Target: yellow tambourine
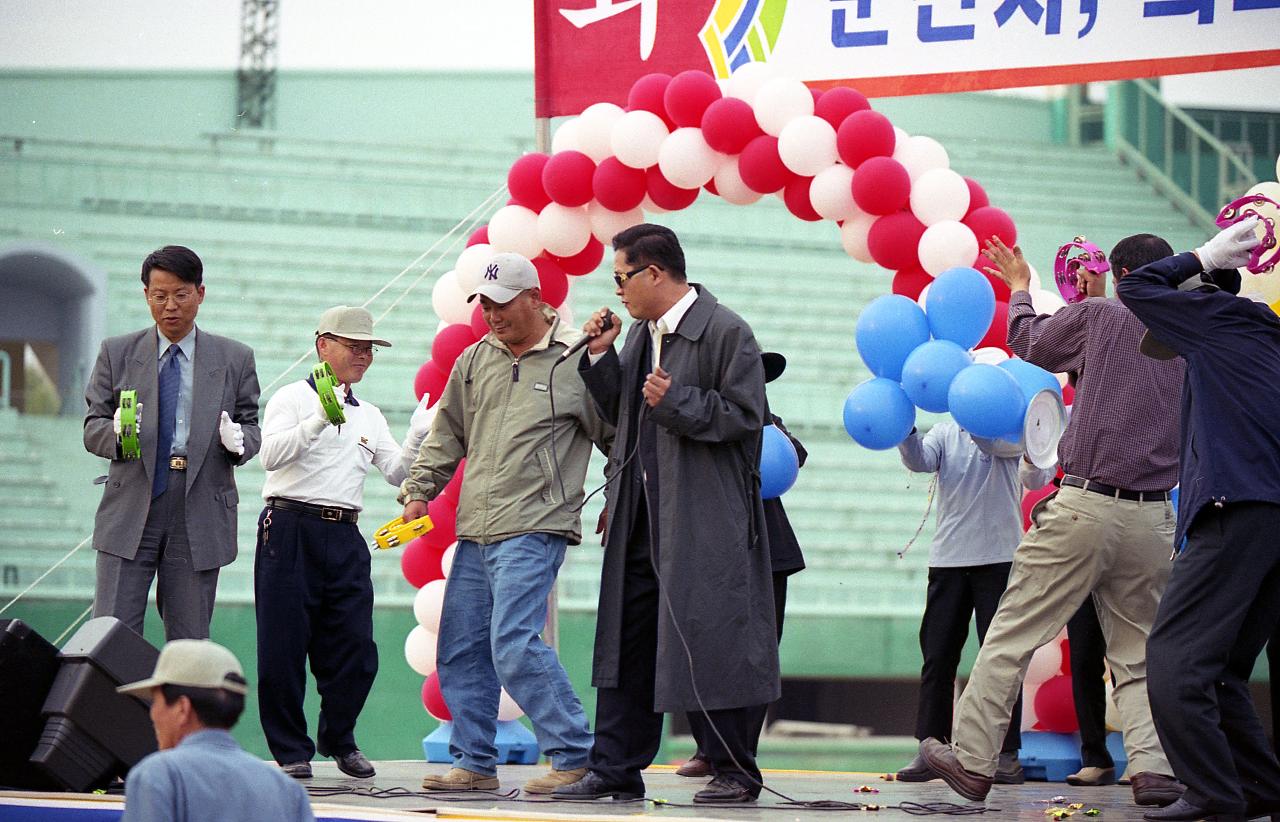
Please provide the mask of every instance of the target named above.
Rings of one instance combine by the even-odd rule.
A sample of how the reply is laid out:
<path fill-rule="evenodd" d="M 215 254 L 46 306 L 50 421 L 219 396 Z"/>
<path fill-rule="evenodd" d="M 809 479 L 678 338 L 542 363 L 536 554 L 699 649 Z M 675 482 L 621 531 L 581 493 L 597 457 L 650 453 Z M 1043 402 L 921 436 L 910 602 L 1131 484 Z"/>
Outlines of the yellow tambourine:
<path fill-rule="evenodd" d="M 376 548 L 385 550 L 403 545 L 415 538 L 423 535 L 432 530 L 433 524 L 429 516 L 423 516 L 405 524 L 402 517 L 398 517 L 377 530 L 374 535 L 374 541 Z"/>

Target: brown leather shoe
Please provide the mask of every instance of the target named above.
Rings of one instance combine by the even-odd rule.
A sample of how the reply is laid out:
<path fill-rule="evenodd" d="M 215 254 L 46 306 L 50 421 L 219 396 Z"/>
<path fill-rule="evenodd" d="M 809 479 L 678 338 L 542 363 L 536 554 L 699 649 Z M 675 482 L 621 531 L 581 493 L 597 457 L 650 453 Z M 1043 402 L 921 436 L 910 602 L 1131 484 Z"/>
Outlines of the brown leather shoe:
<path fill-rule="evenodd" d="M 552 768 L 547 774 L 530 780 L 524 784 L 522 788 L 524 792 L 532 794 L 550 794 L 562 788 L 580 781 L 587 774 L 587 767 L 582 768 L 562 770 Z"/>
<path fill-rule="evenodd" d="M 699 756 L 695 755 L 678 768 L 675 772 L 677 776 L 695 778 L 707 777 L 712 775 L 712 768 L 708 760 Z"/>
<path fill-rule="evenodd" d="M 1103 786 L 1115 784 L 1116 780 L 1115 767 L 1105 768 L 1094 766 L 1084 766 L 1077 772 L 1067 776 L 1065 780 L 1068 785 L 1077 786 Z"/>
<path fill-rule="evenodd" d="M 499 789 L 499 781 L 496 777 L 477 773 L 462 768 L 454 767 L 444 774 L 435 774 L 424 777 L 422 787 L 429 791 L 487 791 Z"/>
<path fill-rule="evenodd" d="M 1130 775 L 1130 782 L 1135 804 L 1142 806 L 1154 806 L 1165 807 L 1177 801 L 1186 789 L 1182 783 L 1172 776 L 1150 772 L 1141 772 Z"/>
<path fill-rule="evenodd" d="M 992 786 L 994 778 L 969 771 L 961 765 L 954 750 L 948 745 L 934 738 L 928 738 L 920 743 L 920 753 L 927 764 L 955 792 L 972 801 L 984 801 Z"/>

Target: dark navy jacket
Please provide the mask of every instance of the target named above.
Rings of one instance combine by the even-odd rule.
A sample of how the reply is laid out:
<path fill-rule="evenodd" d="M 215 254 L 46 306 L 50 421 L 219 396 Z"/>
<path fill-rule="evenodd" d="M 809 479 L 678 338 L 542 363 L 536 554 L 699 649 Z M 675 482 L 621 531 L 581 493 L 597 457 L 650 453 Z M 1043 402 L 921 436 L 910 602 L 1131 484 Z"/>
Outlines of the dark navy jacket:
<path fill-rule="evenodd" d="M 1117 281 L 1117 296 L 1147 327 L 1153 336 L 1183 357 L 1187 365 L 1182 398 L 1182 438 L 1177 546 L 1205 505 L 1258 501 L 1280 504 L 1280 319 L 1266 305 L 1222 291 L 1177 291 L 1178 284 L 1204 270 L 1193 253 L 1183 253 L 1145 266 Z"/>

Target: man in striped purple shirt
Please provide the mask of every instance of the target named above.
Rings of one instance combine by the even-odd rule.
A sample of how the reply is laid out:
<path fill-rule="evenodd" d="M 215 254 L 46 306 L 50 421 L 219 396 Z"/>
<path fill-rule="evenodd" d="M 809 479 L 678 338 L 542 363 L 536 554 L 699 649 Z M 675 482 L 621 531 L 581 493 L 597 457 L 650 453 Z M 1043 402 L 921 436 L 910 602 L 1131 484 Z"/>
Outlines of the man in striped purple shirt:
<path fill-rule="evenodd" d="M 1182 361 L 1153 361 L 1136 348 L 1145 328 L 1117 299 L 1105 297 L 1102 282 L 1091 283 L 1090 297 L 1050 315 L 1036 315 L 1030 296 L 1030 270 L 1018 247 L 1011 250 L 993 238 L 985 251 L 999 269 L 989 271 L 1009 283 L 1008 343 L 1015 354 L 1052 372 L 1080 372 L 1072 415 L 1058 452 L 1065 473 L 1060 490 L 1033 511 L 1033 525 L 1016 552 L 1009 581 L 956 712 L 951 746 L 930 738 L 921 744 L 921 755 L 955 791 L 972 800 L 983 800 L 991 786 L 1000 747 L 1033 652 L 1056 635 L 1089 595 L 1093 596 L 1104 633 L 1123 729 L 1134 801 L 1140 805 L 1171 805 L 1184 789 L 1174 777 L 1153 725 L 1146 690 L 1146 640 L 1168 577 L 1175 521 L 1168 491 L 1178 483 L 1180 400 L 1183 376 Z M 1121 240 L 1109 255 L 1115 278 L 1172 253 L 1166 241 L 1146 233 Z"/>

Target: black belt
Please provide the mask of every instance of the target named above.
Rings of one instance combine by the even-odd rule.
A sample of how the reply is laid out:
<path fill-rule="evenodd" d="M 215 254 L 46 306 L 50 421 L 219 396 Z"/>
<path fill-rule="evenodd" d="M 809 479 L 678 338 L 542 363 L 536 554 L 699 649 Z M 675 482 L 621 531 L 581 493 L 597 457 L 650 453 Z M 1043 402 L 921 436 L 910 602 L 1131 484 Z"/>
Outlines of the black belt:
<path fill-rule="evenodd" d="M 284 498 L 273 497 L 267 500 L 267 507 L 295 512 L 312 516 L 328 521 L 347 523 L 356 523 L 358 519 L 358 511 L 339 507 L 322 506 Z"/>
<path fill-rule="evenodd" d="M 1170 496 L 1168 491 L 1152 491 L 1142 492 L 1119 488 L 1100 482 L 1072 476 L 1065 476 L 1060 480 L 1060 485 L 1080 488 L 1086 491 L 1097 493 L 1102 495 L 1126 500 L 1142 502 L 1151 501 L 1168 501 Z"/>

